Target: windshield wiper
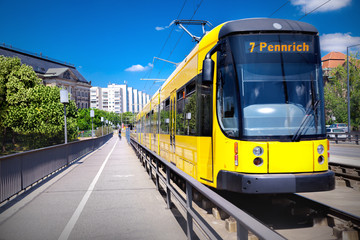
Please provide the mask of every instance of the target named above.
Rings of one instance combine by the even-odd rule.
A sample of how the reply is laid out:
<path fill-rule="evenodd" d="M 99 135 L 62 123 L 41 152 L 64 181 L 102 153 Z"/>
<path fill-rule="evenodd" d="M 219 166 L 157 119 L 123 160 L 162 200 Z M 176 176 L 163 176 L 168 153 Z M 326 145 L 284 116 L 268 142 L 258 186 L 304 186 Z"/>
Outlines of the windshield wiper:
<path fill-rule="evenodd" d="M 312 117 L 311 111 L 313 112 L 314 118 L 315 120 L 315 112 L 317 108 L 317 107 L 321 101 L 319 100 L 318 100 L 314 103 L 313 107 L 308 108 L 297 131 L 292 138 L 292 141 L 295 142 L 299 141 L 301 136 L 303 133 L 305 129 L 305 127 L 307 127 L 310 121 L 309 122 L 311 115 Z"/>

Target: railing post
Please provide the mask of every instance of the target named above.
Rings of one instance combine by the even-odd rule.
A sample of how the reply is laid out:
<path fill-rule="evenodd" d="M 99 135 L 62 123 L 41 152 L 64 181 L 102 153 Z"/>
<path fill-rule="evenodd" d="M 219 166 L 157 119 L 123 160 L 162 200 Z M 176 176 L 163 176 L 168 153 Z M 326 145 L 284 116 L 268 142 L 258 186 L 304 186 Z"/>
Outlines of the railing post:
<path fill-rule="evenodd" d="M 141 152 L 141 162 L 143 166 L 144 168 L 145 166 L 145 161 L 144 156 L 145 152 L 144 154 L 144 150 L 142 147 Z"/>
<path fill-rule="evenodd" d="M 356 144 L 359 145 L 359 136 L 360 135 L 356 134 Z"/>
<path fill-rule="evenodd" d="M 159 160 L 158 159 L 154 160 L 156 161 L 156 188 L 159 192 Z"/>
<path fill-rule="evenodd" d="M 144 162 L 144 150 L 141 146 L 141 151 L 140 155 L 141 153 L 141 158 L 140 159 L 143 166 L 144 167 L 145 167 Z"/>
<path fill-rule="evenodd" d="M 167 197 L 166 195 L 167 199 L 167 209 L 171 209 L 171 195 L 170 197 L 171 192 L 169 186 L 170 188 L 170 168 L 166 166 L 166 173 L 167 177 L 166 182 L 166 189 Z"/>
<path fill-rule="evenodd" d="M 338 144 L 338 136 L 339 135 L 335 134 L 335 143 Z"/>
<path fill-rule="evenodd" d="M 237 219 L 237 239 L 240 240 L 247 240 L 248 238 L 248 230 L 242 226 L 242 223 L 241 225 Z"/>
<path fill-rule="evenodd" d="M 151 166 L 152 158 L 152 157 L 153 156 L 149 155 L 149 161 L 148 159 L 149 169 L 149 176 L 151 180 L 152 176 L 152 166 L 151 168 L 152 164 Z"/>
<path fill-rule="evenodd" d="M 189 211 L 192 209 L 192 187 L 187 180 L 186 185 L 186 194 L 187 198 L 186 199 L 187 217 L 187 233 L 188 239 L 194 239 L 193 224 L 193 219 Z"/>

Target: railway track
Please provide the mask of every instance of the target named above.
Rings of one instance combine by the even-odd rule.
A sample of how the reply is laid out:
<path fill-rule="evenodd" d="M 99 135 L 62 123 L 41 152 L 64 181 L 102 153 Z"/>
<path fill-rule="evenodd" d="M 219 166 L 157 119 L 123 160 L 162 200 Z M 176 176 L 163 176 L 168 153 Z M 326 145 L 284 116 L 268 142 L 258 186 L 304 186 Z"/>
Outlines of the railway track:
<path fill-rule="evenodd" d="M 298 208 L 302 209 L 306 208 L 312 211 L 313 220 L 314 224 L 320 223 L 325 224 L 333 228 L 333 235 L 341 239 L 359 239 L 360 227 L 360 216 L 356 216 L 352 214 L 333 207 L 313 200 L 309 198 L 302 196 L 298 194 L 290 194 L 286 197 L 292 201 L 296 204 Z M 348 238 L 352 235 L 353 237 Z"/>
<path fill-rule="evenodd" d="M 360 191 L 360 169 L 358 166 L 354 166 L 345 164 L 333 163 L 329 162 L 329 168 L 335 173 L 336 179 L 337 184 L 344 185 L 348 187 L 354 188 L 356 190 Z"/>
<path fill-rule="evenodd" d="M 219 191 L 213 190 L 236 206 L 254 217 L 286 238 L 291 239 L 344 239 L 357 240 L 360 236 L 360 217 L 333 207 L 297 194 L 272 194 L 252 195 L 242 194 L 225 191 Z M 236 239 L 236 225 L 231 217 L 208 200 L 204 198 L 200 194 L 195 192 L 194 195 L 194 207 L 200 209 L 199 212 L 202 212 L 202 216 L 213 228 L 222 233 L 220 235 L 226 239 Z M 184 189 L 184 185 L 176 175 L 173 179 L 177 184 L 179 193 Z M 249 239 L 258 239 L 249 232 Z"/>
<path fill-rule="evenodd" d="M 360 217 L 343 211 L 297 194 L 258 195 L 251 196 L 240 194 L 225 192 L 218 192 L 224 197 L 240 208 L 261 221 L 266 225 L 272 228 L 280 234 L 289 239 L 294 239 L 294 236 L 301 236 L 301 239 L 315 239 L 314 234 L 321 232 L 321 234 L 317 235 L 316 239 L 359 239 L 360 235 Z M 217 210 L 216 212 L 221 212 L 221 210 Z"/>

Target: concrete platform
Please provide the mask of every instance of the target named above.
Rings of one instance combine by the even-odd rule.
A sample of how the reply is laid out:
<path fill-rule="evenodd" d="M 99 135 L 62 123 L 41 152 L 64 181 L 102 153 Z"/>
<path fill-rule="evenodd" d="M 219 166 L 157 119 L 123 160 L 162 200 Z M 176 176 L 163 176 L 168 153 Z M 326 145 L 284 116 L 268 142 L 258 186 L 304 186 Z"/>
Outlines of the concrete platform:
<path fill-rule="evenodd" d="M 348 144 L 330 144 L 330 162 L 333 163 L 345 164 L 360 167 L 360 145 Z"/>
<path fill-rule="evenodd" d="M 49 180 L 8 203 L 0 208 L 0 239 L 146 239 L 186 239 L 186 235 L 178 219 L 171 210 L 166 209 L 166 203 L 162 197 L 156 190 L 155 186 L 136 157 L 133 151 L 124 139 L 120 142 L 117 137 L 113 138 L 101 148 Z"/>

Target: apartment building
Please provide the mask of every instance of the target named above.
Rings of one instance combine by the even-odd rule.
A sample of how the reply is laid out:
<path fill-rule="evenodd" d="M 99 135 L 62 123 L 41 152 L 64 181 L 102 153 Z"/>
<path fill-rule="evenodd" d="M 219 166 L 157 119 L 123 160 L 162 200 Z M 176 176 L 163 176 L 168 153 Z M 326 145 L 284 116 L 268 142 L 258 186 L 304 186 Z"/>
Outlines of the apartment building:
<path fill-rule="evenodd" d="M 90 108 L 96 108 L 101 109 L 106 111 L 118 113 L 131 112 L 135 113 L 140 111 L 146 103 L 150 101 L 150 97 L 149 95 L 131 87 L 129 87 L 125 84 L 121 85 L 115 84 L 111 84 L 106 88 L 92 87 L 90 91 Z"/>

